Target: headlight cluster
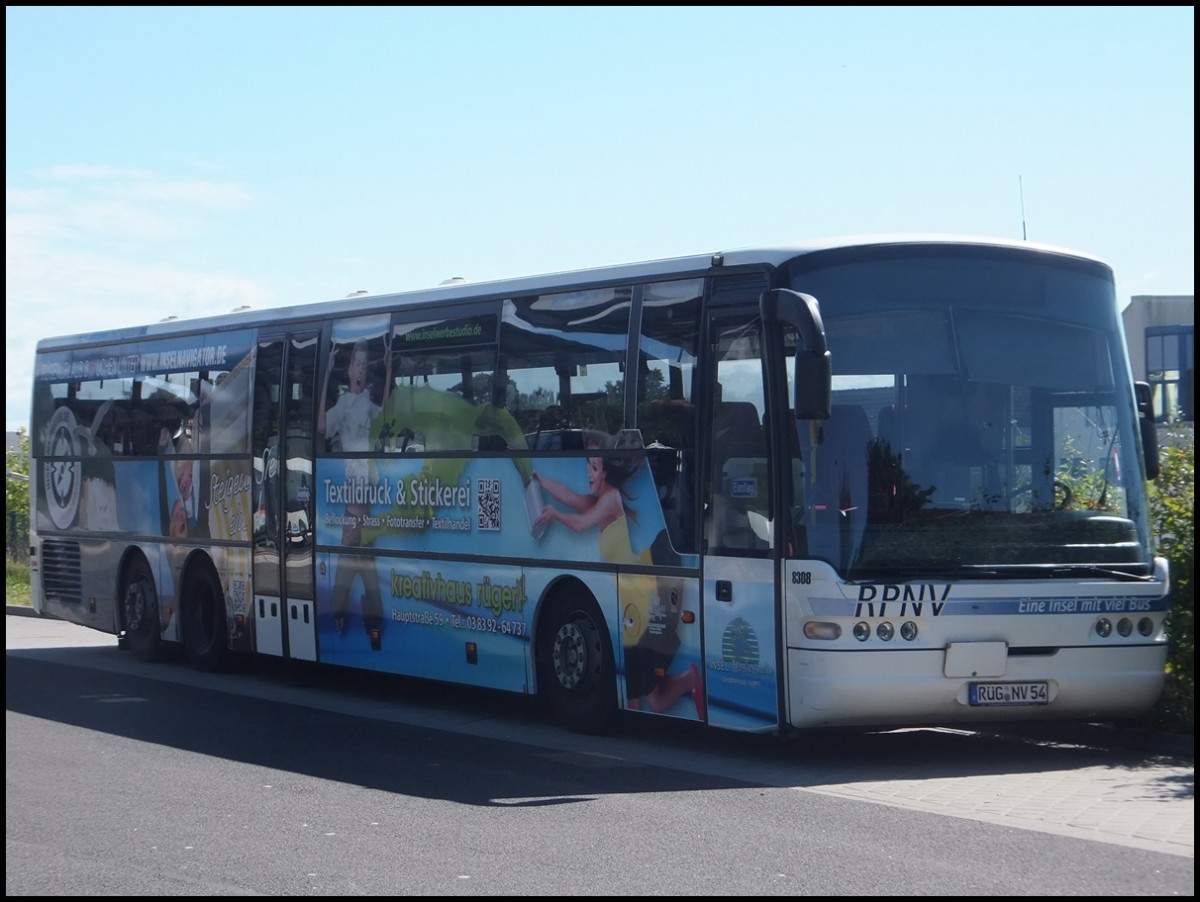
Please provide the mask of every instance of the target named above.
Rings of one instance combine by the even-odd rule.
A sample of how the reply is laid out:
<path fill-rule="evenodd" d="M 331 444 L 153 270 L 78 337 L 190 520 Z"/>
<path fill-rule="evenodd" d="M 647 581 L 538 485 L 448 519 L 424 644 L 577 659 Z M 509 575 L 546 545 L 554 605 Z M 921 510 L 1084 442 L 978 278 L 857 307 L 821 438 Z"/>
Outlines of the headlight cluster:
<path fill-rule="evenodd" d="M 1133 634 L 1134 624 L 1130 617 L 1122 617 L 1116 623 L 1115 630 L 1120 637 L 1128 637 Z M 1107 618 L 1100 618 L 1095 625 L 1096 634 L 1102 638 L 1106 638 L 1113 634 L 1114 624 Z M 1150 637 L 1154 631 L 1154 623 L 1151 617 L 1142 617 L 1137 622 L 1136 627 L 1138 634 L 1144 637 Z"/>
<path fill-rule="evenodd" d="M 919 631 L 916 621 L 903 621 L 898 628 L 890 621 L 881 621 L 872 628 L 872 624 L 862 620 L 853 625 L 852 634 L 857 641 L 866 642 L 873 636 L 884 642 L 892 641 L 898 632 L 901 639 L 912 642 L 917 639 Z M 1100 618 L 1095 625 L 1095 633 L 1102 638 L 1108 638 L 1115 631 L 1119 637 L 1130 637 L 1135 629 L 1141 637 L 1150 637 L 1155 631 L 1154 620 L 1149 617 L 1142 617 L 1135 623 L 1130 617 L 1122 617 L 1114 623 L 1107 618 Z M 832 641 L 841 638 L 842 628 L 835 622 L 809 621 L 804 624 L 804 635 L 810 639 Z"/>
<path fill-rule="evenodd" d="M 891 621 L 881 621 L 874 628 L 874 635 L 883 642 L 891 641 L 897 634 L 897 627 Z M 898 634 L 904 641 L 913 641 L 918 637 L 919 629 L 915 621 L 905 621 L 899 625 Z M 861 642 L 867 641 L 872 635 L 872 625 L 865 621 L 860 621 L 854 624 L 852 631 L 854 638 Z"/>

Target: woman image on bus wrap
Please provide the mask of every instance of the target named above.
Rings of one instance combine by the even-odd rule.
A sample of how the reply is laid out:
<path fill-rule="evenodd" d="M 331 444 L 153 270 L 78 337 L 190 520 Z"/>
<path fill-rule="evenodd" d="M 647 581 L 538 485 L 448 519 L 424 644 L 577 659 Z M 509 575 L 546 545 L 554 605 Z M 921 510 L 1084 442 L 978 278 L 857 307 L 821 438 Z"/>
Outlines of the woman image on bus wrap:
<path fill-rule="evenodd" d="M 618 580 L 622 609 L 622 641 L 625 664 L 627 693 L 630 708 L 662 713 L 671 709 L 684 695 L 691 695 L 699 721 L 706 721 L 706 705 L 700 671 L 695 663 L 677 673 L 668 673 L 680 641 L 676 632 L 682 591 L 675 580 L 647 575 L 620 573 Z M 629 521 L 637 517 L 629 502 L 628 484 L 645 462 L 642 449 L 629 449 L 625 453 L 590 456 L 587 460 L 588 494 L 580 494 L 562 483 L 534 472 L 545 493 L 568 509 L 546 503 L 536 525 L 540 528 L 556 521 L 579 533 L 598 528 L 600 556 L 610 564 L 668 564 L 665 554 L 656 559 L 655 549 L 670 548 L 664 530 L 651 546 L 636 554 L 631 543 Z M 602 449 L 611 445 L 605 433 L 591 432 L 586 445 L 591 449 Z"/>
<path fill-rule="evenodd" d="M 361 339 L 355 342 L 346 365 L 346 388 L 329 408 L 319 407 L 316 426 L 318 433 L 323 434 L 328 448 L 336 447 L 343 452 L 366 452 L 371 450 L 371 427 L 387 403 L 391 385 L 392 360 L 389 334 L 385 340 L 386 370 L 380 404 L 372 399 L 368 381 L 369 351 L 367 342 Z M 351 594 L 356 578 L 362 582 L 361 612 L 368 636 L 379 637 L 384 627 L 381 588 L 374 557 L 343 552 L 336 557 L 336 576 L 332 593 L 331 605 L 335 628 L 339 634 L 344 632 Z M 362 547 L 362 517 L 370 513 L 369 504 L 347 502 L 341 544 L 348 548 Z M 369 461 L 365 458 L 345 459 L 346 483 L 368 485 L 370 478 Z M 329 357 L 321 396 L 328 400 L 331 377 L 337 354 L 336 344 Z"/>

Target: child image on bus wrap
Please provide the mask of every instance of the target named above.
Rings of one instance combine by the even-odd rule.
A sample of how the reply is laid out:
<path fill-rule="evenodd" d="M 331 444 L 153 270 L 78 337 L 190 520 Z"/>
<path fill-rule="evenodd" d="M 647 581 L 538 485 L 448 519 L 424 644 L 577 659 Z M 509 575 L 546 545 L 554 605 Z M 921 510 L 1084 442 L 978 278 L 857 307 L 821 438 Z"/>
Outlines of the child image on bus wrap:
<path fill-rule="evenodd" d="M 368 384 L 369 350 L 365 339 L 354 342 L 346 367 L 347 388 L 328 409 L 318 405 L 316 426 L 318 433 L 324 434 L 328 446 L 335 446 L 344 452 L 366 452 L 372 450 L 371 429 L 387 402 L 392 380 L 391 375 L 392 359 L 389 334 L 385 339 L 386 372 L 380 405 L 373 402 Z M 384 622 L 380 581 L 373 557 L 343 553 L 337 556 L 336 572 L 331 605 L 335 628 L 339 634 L 343 633 L 350 604 L 350 595 L 357 577 L 362 583 L 361 611 L 365 629 L 374 638 L 382 634 Z M 346 503 L 341 544 L 354 549 L 362 543 L 362 518 L 370 513 L 369 504 Z M 369 461 L 363 458 L 345 460 L 347 482 L 366 485 L 370 477 Z M 327 399 L 331 377 L 337 355 L 336 346 L 330 354 L 321 396 Z"/>
<path fill-rule="evenodd" d="M 675 631 L 680 607 L 680 589 L 675 580 L 639 574 L 621 574 L 618 579 L 622 608 L 622 638 L 629 708 L 660 713 L 670 710 L 684 695 L 691 695 L 699 721 L 706 721 L 707 712 L 700 670 L 695 663 L 677 673 L 668 673 L 680 641 Z M 656 562 L 653 548 L 669 546 L 663 531 L 653 545 L 635 554 L 631 541 L 629 522 L 638 518 L 626 486 L 645 463 L 644 453 L 639 449 L 616 455 L 597 455 L 586 458 L 587 494 L 580 494 L 562 483 L 533 471 L 544 492 L 567 509 L 546 503 L 536 524 L 543 528 L 556 521 L 576 532 L 599 529 L 600 556 L 608 563 L 650 565 Z M 597 432 L 588 435 L 587 448 L 599 450 L 612 446 L 606 434 Z"/>

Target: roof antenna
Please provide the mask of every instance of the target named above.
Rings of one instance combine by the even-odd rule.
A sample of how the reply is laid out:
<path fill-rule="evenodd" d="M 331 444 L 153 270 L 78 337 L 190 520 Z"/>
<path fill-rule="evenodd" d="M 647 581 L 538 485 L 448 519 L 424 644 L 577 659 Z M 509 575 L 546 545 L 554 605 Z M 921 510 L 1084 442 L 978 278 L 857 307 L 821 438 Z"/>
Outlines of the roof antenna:
<path fill-rule="evenodd" d="M 1027 240 L 1024 202 L 1023 199 L 1023 187 L 1022 178 L 1019 174 L 1019 188 L 1021 211 L 1022 235 L 1022 240 Z"/>

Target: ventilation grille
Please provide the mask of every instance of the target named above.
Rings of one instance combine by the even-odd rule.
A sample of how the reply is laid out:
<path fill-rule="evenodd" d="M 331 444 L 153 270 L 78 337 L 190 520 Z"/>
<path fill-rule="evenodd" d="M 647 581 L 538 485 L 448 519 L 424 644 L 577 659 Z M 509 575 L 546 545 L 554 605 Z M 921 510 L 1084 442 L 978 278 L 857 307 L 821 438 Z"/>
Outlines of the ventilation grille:
<path fill-rule="evenodd" d="M 78 542 L 47 540 L 42 544 L 40 566 L 43 597 L 65 603 L 80 604 L 82 600 L 81 571 L 81 556 Z"/>

